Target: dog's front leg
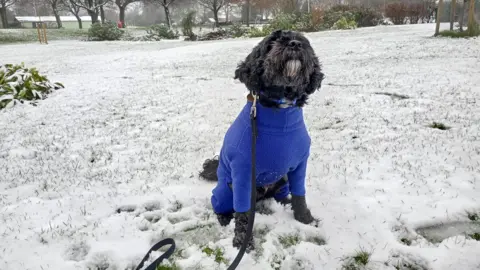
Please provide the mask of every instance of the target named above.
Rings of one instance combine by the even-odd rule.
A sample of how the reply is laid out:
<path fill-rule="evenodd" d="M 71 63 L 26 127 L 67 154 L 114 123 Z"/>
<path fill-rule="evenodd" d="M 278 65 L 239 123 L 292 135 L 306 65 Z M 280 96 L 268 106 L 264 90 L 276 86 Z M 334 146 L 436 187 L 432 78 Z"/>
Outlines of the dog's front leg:
<path fill-rule="evenodd" d="M 305 196 L 306 191 L 305 187 L 306 169 L 308 156 L 292 171 L 288 173 L 289 183 L 292 197 L 291 201 L 292 209 L 294 213 L 294 218 L 298 221 L 305 224 L 310 224 L 315 220 L 307 206 Z"/>
<path fill-rule="evenodd" d="M 233 193 L 233 201 L 235 213 L 234 215 L 235 223 L 233 243 L 234 247 L 240 248 L 245 240 L 246 236 L 250 210 L 251 192 L 252 186 L 250 181 L 248 177 L 244 177 L 243 179 L 239 181 L 240 178 L 234 178 L 232 183 Z M 254 249 L 253 233 L 248 240 L 247 251 L 248 252 Z M 255 208 L 255 205 L 251 206 Z"/>
<path fill-rule="evenodd" d="M 292 209 L 294 214 L 294 218 L 298 221 L 305 224 L 309 224 L 311 223 L 315 220 L 307 206 L 305 198 L 305 196 L 298 196 L 292 195 L 292 201 L 291 199 Z"/>

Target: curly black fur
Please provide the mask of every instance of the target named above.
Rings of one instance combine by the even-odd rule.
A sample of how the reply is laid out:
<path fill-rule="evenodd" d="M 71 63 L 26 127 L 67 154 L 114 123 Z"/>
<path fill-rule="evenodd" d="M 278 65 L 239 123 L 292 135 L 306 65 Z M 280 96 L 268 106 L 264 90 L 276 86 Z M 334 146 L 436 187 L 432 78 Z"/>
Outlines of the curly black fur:
<path fill-rule="evenodd" d="M 219 165 L 219 163 L 218 156 L 216 156 L 212 159 L 208 159 L 204 162 L 203 167 L 203 171 L 200 172 L 199 176 L 205 179 L 205 180 L 214 182 L 218 181 L 217 174 L 217 169 Z"/>
<path fill-rule="evenodd" d="M 270 107 L 279 106 L 271 99 L 279 99 L 286 98 L 290 100 L 297 100 L 296 106 L 303 107 L 307 102 L 308 96 L 312 94 L 320 88 L 324 75 L 321 71 L 321 65 L 309 41 L 299 32 L 291 31 L 277 30 L 264 38 L 238 66 L 235 72 L 234 79 L 238 79 L 252 92 L 261 93 L 259 101 L 263 106 Z M 285 70 L 288 60 L 298 60 L 301 64 L 301 70 L 294 76 L 287 76 Z"/>

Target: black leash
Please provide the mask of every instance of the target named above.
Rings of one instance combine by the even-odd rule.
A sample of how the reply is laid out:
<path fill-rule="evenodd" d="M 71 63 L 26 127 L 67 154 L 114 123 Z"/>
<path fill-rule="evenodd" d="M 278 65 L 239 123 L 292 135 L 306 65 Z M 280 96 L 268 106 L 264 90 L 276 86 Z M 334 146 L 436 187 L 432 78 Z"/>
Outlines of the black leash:
<path fill-rule="evenodd" d="M 257 136 L 256 113 L 257 115 L 256 107 L 257 97 L 254 91 L 253 96 L 254 100 L 251 109 L 250 115 L 252 131 L 252 151 L 251 162 L 252 160 L 251 169 L 251 193 L 250 212 L 248 218 L 248 222 L 247 229 L 244 241 L 236 257 L 232 263 L 227 270 L 233 270 L 237 267 L 244 255 L 250 238 L 252 238 L 255 213 L 256 197 L 256 142 Z"/>
<path fill-rule="evenodd" d="M 249 212 L 247 229 L 244 241 L 236 257 L 227 270 L 233 270 L 237 267 L 244 255 L 248 245 L 249 239 L 252 237 L 255 214 L 256 196 L 256 146 L 257 133 L 256 116 L 257 95 L 253 92 L 253 96 L 254 100 L 251 109 L 250 115 L 252 131 L 252 150 L 251 181 L 251 193 L 250 212 Z M 175 248 L 175 243 L 173 239 L 167 238 L 157 243 L 149 250 L 136 269 L 136 270 L 140 270 L 148 259 L 151 252 L 156 251 L 167 245 L 171 245 L 169 249 L 144 270 L 156 270 L 158 266 L 164 259 L 168 259 L 174 252 Z"/>
<path fill-rule="evenodd" d="M 164 259 L 168 259 L 174 252 L 175 248 L 175 242 L 172 238 L 168 238 L 159 242 L 153 246 L 152 247 L 147 253 L 140 263 L 136 269 L 136 270 L 140 270 L 148 259 L 150 254 L 152 251 L 156 251 L 163 247 L 167 245 L 171 245 L 169 249 L 152 263 L 144 270 L 156 270 L 158 266 Z"/>

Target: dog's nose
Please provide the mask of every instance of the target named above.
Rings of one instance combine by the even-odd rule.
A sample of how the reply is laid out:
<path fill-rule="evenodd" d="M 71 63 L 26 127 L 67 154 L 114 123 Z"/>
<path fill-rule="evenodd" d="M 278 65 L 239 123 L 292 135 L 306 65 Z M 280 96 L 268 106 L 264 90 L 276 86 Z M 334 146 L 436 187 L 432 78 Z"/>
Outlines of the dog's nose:
<path fill-rule="evenodd" d="M 301 47 L 301 42 L 296 40 L 291 40 L 288 44 L 289 47 L 296 48 Z"/>

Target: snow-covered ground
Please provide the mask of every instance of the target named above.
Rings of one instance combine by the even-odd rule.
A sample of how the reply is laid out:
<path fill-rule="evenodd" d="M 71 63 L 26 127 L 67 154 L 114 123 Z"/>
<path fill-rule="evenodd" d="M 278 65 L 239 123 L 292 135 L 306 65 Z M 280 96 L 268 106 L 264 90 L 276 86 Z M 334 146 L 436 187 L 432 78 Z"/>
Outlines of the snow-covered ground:
<path fill-rule="evenodd" d="M 245 102 L 243 85 L 232 79 L 236 64 L 246 56 L 259 39 L 200 43 L 171 42 L 149 43 L 110 42 L 106 43 L 68 42 L 2 46 L 0 52 L 1 63 L 24 63 L 37 67 L 52 80 L 64 83 L 66 88 L 55 92 L 37 106 L 17 106 L 0 114 L 0 270 L 52 269 L 133 269 L 155 241 L 168 237 L 176 239 L 179 252 L 173 258 L 181 269 L 226 269 L 203 251 L 206 246 L 222 249 L 224 260 L 232 261 L 238 251 L 232 247 L 233 221 L 226 229 L 218 225 L 209 205 L 212 184 L 198 178 L 203 161 L 219 152 L 224 133 Z M 432 39 L 434 25 L 380 27 L 308 34 L 323 64 L 326 77 L 324 85 L 305 109 L 305 118 L 313 141 L 308 168 L 307 201 L 314 215 L 322 220 L 319 228 L 295 222 L 291 210 L 269 201 L 256 219 L 257 250 L 245 256 L 238 269 L 338 269 L 361 249 L 371 253 L 366 269 L 396 269 L 469 270 L 480 269 L 480 243 L 464 234 L 480 232 L 478 224 L 470 222 L 465 212 L 480 213 L 480 39 Z M 449 131 L 427 127 L 434 121 L 450 126 Z M 407 100 L 374 93 L 384 92 L 408 95 Z M 281 243 L 286 235 L 295 245 L 284 247 Z M 424 229 L 426 238 L 418 234 L 418 227 L 439 225 Z M 451 229 L 440 224 L 453 221 Z"/>

